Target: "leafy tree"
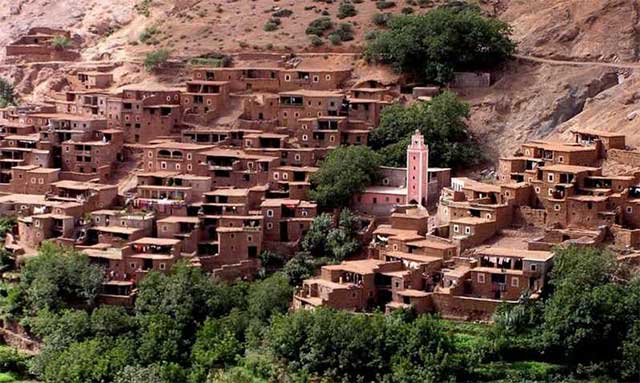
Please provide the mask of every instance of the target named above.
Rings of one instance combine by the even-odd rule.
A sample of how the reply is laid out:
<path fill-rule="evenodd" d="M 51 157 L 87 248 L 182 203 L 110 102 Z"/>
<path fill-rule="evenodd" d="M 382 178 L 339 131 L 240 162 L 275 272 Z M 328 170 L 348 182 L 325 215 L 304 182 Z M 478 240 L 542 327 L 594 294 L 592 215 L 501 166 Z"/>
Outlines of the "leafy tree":
<path fill-rule="evenodd" d="M 290 286 L 299 286 L 303 280 L 313 276 L 317 268 L 321 265 L 328 262 L 329 258 L 320 258 L 320 259 L 313 257 L 307 252 L 299 252 L 291 259 L 287 263 L 283 268 L 282 271 L 288 278 Z"/>
<path fill-rule="evenodd" d="M 365 51 L 365 56 L 368 60 L 392 65 L 397 70 L 410 75 L 420 80 L 444 84 L 452 79 L 454 71 L 469 71 L 492 68 L 510 58 L 515 51 L 515 45 L 509 38 L 511 31 L 509 25 L 497 19 L 485 18 L 476 10 L 472 8 L 459 9 L 450 7 L 442 7 L 421 15 L 405 15 L 392 17 L 387 23 L 388 30 L 379 34 L 376 39 L 369 41 Z"/>
<path fill-rule="evenodd" d="M 189 344 L 191 339 L 184 337 L 185 328 L 184 324 L 180 323 L 166 314 L 150 314 L 138 316 L 138 324 L 139 330 L 138 337 L 139 341 L 138 354 L 141 361 L 148 364 L 161 361 L 182 363 L 185 359 Z"/>
<path fill-rule="evenodd" d="M 17 224 L 17 220 L 15 216 L 6 216 L 4 217 L 0 217 L 0 238 L 4 238 L 5 237 L 7 233 L 11 232 L 16 224 Z M 3 97 L 1 96 L 0 96 L 1 99 Z"/>
<path fill-rule="evenodd" d="M 311 178 L 313 188 L 310 192 L 311 199 L 317 201 L 319 205 L 327 208 L 348 206 L 354 195 L 361 192 L 379 177 L 379 167 L 381 160 L 379 155 L 366 146 L 346 146 L 332 150 L 322 162 L 318 171 Z"/>
<path fill-rule="evenodd" d="M 198 382 L 203 381 L 213 369 L 222 368 L 233 364 L 238 356 L 244 351 L 244 332 L 247 326 L 247 318 L 245 314 L 236 310 L 226 317 L 218 319 L 208 319 L 203 325 L 198 332 L 196 341 L 192 349 L 191 358 L 193 362 L 191 376 L 191 381 Z"/>
<path fill-rule="evenodd" d="M 97 338 L 71 344 L 68 348 L 56 354 L 46 366 L 41 377 L 47 382 L 82 383 L 99 383 L 113 380 L 116 374 L 127 366 L 135 362 L 135 345 L 131 339 L 123 338 L 112 339 L 108 338 Z"/>
<path fill-rule="evenodd" d="M 472 138 L 465 120 L 469 115 L 469 106 L 457 99 L 456 95 L 450 92 L 444 92 L 428 102 L 415 103 L 407 107 L 395 105 L 385 108 L 382 112 L 379 126 L 370 133 L 369 145 L 376 150 L 380 150 L 385 165 L 392 166 L 404 166 L 406 162 L 406 149 L 410 141 L 410 136 L 418 130 L 423 136 L 430 149 L 430 166 L 459 167 L 475 164 L 483 158 L 477 143 Z"/>
<path fill-rule="evenodd" d="M 282 360 L 291 372 L 305 371 L 312 376 L 319 376 L 331 381 L 387 381 L 391 382 L 444 381 L 452 380 L 455 376 L 450 373 L 460 369 L 449 356 L 453 353 L 453 345 L 440 322 L 427 316 L 423 316 L 415 320 L 410 320 L 400 315 L 393 315 L 386 317 L 381 314 L 374 314 L 370 316 L 359 316 L 344 312 L 325 309 L 318 309 L 311 311 L 301 310 L 286 316 L 276 316 L 272 321 L 266 336 L 267 348 L 277 359 Z"/>
<path fill-rule="evenodd" d="M 93 304 L 103 281 L 103 271 L 99 266 L 90 264 L 87 257 L 73 249 L 46 242 L 40 248 L 37 256 L 28 260 L 22 271 L 20 285 L 26 299 L 27 305 L 26 309 L 33 313 L 40 309 L 59 309 L 71 304 L 83 303 L 89 305 Z"/>
<path fill-rule="evenodd" d="M 260 273 L 261 277 L 265 277 L 265 276 L 274 272 L 280 269 L 285 265 L 287 260 L 285 256 L 271 251 L 265 250 L 260 255 L 261 266 L 262 266 Z"/>
<path fill-rule="evenodd" d="M 91 316 L 91 331 L 98 336 L 116 336 L 129 334 L 135 330 L 136 323 L 134 317 L 128 314 L 126 310 L 122 307 L 105 305 L 95 309 Z"/>
<path fill-rule="evenodd" d="M 4 108 L 11 105 L 16 105 L 18 100 L 13 86 L 9 81 L 5 79 L 0 77 L 0 108 Z"/>
<path fill-rule="evenodd" d="M 186 374 L 184 370 L 181 366 L 174 363 L 156 363 L 146 366 L 127 366 L 118 373 L 113 383 L 163 383 L 186 382 L 187 380 Z"/>
<path fill-rule="evenodd" d="M 622 374 L 621 372 L 622 378 L 629 381 L 634 380 L 640 380 L 640 320 L 635 320 L 623 343 Z"/>
<path fill-rule="evenodd" d="M 289 284 L 289 279 L 284 273 L 275 273 L 267 279 L 253 283 L 250 287 L 247 299 L 248 303 L 248 311 L 251 318 L 256 318 L 263 321 L 267 321 L 274 313 L 284 313 L 288 310 L 293 292 L 293 290 Z"/>

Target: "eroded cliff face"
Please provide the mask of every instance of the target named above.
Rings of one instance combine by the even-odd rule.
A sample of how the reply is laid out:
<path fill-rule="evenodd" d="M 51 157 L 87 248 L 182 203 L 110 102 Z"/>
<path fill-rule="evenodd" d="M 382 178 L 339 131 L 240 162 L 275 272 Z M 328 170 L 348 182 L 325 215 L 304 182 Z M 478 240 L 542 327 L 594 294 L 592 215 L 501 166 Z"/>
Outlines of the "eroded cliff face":
<path fill-rule="evenodd" d="M 496 73 L 496 81 L 490 88 L 467 92 L 464 97 L 472 106 L 471 126 L 474 135 L 481 139 L 492 159 L 511 153 L 525 140 L 539 138 L 559 138 L 570 126 L 621 131 L 629 135 L 631 144 L 640 143 L 640 132 L 633 131 L 640 108 L 634 88 L 640 80 L 634 67 L 605 67 L 588 64 L 592 62 L 633 63 L 638 59 L 640 8 L 637 0 L 480 0 L 484 9 L 513 25 L 513 38 L 519 43 L 519 55 L 551 59 L 547 64 L 519 58 Z M 150 76 L 139 68 L 145 52 L 162 47 L 170 49 L 174 57 L 187 57 L 207 52 L 224 51 L 266 52 L 271 47 L 296 50 L 309 49 L 308 37 L 304 33 L 305 27 L 325 9 L 335 17 L 338 1 L 331 4 L 307 1 L 240 0 L 153 0 L 149 4 L 147 17 L 134 8 L 142 0 L 0 0 L 0 46 L 5 45 L 31 27 L 39 25 L 69 29 L 83 44 L 83 60 L 114 64 L 118 85 L 141 81 L 152 83 L 172 80 L 167 77 Z M 41 99 L 65 87 L 63 75 L 72 65 L 36 65 L 0 67 L 0 75 L 11 78 L 26 99 Z M 323 50 L 357 51 L 363 43 L 365 32 L 374 28 L 370 18 L 377 12 L 374 1 L 357 4 L 358 16 L 345 20 L 355 24 L 355 40 L 336 49 L 326 45 Z M 275 7 L 292 9 L 294 14 L 284 19 L 279 31 L 268 33 L 262 30 Z M 139 43 L 140 33 L 150 27 L 157 29 L 156 42 L 151 45 Z M 359 72 L 368 72 L 360 61 L 355 66 Z M 559 61 L 581 62 L 580 67 Z M 400 5 L 390 11 L 400 12 Z"/>

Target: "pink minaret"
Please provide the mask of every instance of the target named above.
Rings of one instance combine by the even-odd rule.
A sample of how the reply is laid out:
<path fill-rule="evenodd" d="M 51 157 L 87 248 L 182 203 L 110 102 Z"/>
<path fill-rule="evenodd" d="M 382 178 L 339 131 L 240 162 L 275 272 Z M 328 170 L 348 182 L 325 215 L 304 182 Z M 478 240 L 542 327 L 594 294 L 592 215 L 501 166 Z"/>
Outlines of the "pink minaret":
<path fill-rule="evenodd" d="M 428 147 L 424 142 L 424 137 L 417 129 L 411 138 L 411 142 L 407 149 L 407 202 L 420 204 L 426 207 L 428 196 L 428 163 L 429 151 Z"/>

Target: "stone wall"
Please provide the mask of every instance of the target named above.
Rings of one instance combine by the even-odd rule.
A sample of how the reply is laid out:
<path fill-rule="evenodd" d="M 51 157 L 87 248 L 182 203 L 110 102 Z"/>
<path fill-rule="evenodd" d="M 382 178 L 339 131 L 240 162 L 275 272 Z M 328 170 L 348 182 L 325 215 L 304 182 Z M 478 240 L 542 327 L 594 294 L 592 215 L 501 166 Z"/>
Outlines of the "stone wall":
<path fill-rule="evenodd" d="M 449 294 L 435 293 L 431 295 L 435 311 L 446 319 L 490 321 L 493 314 L 496 310 L 498 306 L 503 301 L 489 299 L 454 296 Z"/>
<path fill-rule="evenodd" d="M 616 149 L 609 149 L 607 153 L 607 158 L 612 161 L 618 162 L 627 165 L 636 167 L 640 166 L 640 152 L 636 151 L 632 151 Z"/>

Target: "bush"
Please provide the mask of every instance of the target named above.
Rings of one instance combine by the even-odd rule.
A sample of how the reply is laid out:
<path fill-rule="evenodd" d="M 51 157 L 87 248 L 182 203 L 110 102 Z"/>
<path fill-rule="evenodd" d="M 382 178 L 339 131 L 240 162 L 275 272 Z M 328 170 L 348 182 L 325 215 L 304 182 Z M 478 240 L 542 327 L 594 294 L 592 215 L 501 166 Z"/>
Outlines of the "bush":
<path fill-rule="evenodd" d="M 269 32 L 277 30 L 280 24 L 280 20 L 278 19 L 273 18 L 271 19 L 265 23 L 264 27 L 264 31 Z"/>
<path fill-rule="evenodd" d="M 292 15 L 293 13 L 294 12 L 290 10 L 285 8 L 282 8 L 272 13 L 272 16 L 275 17 L 288 17 Z"/>
<path fill-rule="evenodd" d="M 65 36 L 55 36 L 52 41 L 52 45 L 55 49 L 59 49 L 60 50 L 65 49 L 71 46 L 72 41 L 67 37 Z"/>
<path fill-rule="evenodd" d="M 5 79 L 0 77 L 0 108 L 4 108 L 8 106 L 17 104 L 17 97 L 13 85 L 9 81 Z"/>
<path fill-rule="evenodd" d="M 392 15 L 388 13 L 377 13 L 373 16 L 372 21 L 373 23 L 378 26 L 386 26 Z"/>
<path fill-rule="evenodd" d="M 310 41 L 313 46 L 317 47 L 323 45 L 324 42 L 323 41 L 319 36 L 313 35 L 310 37 Z"/>
<path fill-rule="evenodd" d="M 338 10 L 337 17 L 340 19 L 356 16 L 357 15 L 357 11 L 354 5 L 351 3 L 344 1 L 339 5 Z"/>
<path fill-rule="evenodd" d="M 153 71 L 158 69 L 164 65 L 168 60 L 170 54 L 168 50 L 164 49 L 159 49 L 148 53 L 145 57 L 144 66 L 147 71 Z"/>
<path fill-rule="evenodd" d="M 152 44 L 157 43 L 157 40 L 153 39 L 153 38 L 158 32 L 157 28 L 155 27 L 147 27 L 140 33 L 139 38 L 139 39 L 141 43 L 145 43 Z"/>
<path fill-rule="evenodd" d="M 376 2 L 376 7 L 381 10 L 382 10 L 394 7 L 396 6 L 396 3 L 394 1 L 380 0 Z"/>
<path fill-rule="evenodd" d="M 320 18 L 313 20 L 306 29 L 305 33 L 309 35 L 315 35 L 321 37 L 329 30 L 333 28 L 334 24 L 331 19 L 332 18 L 326 17 L 320 17 Z"/>

